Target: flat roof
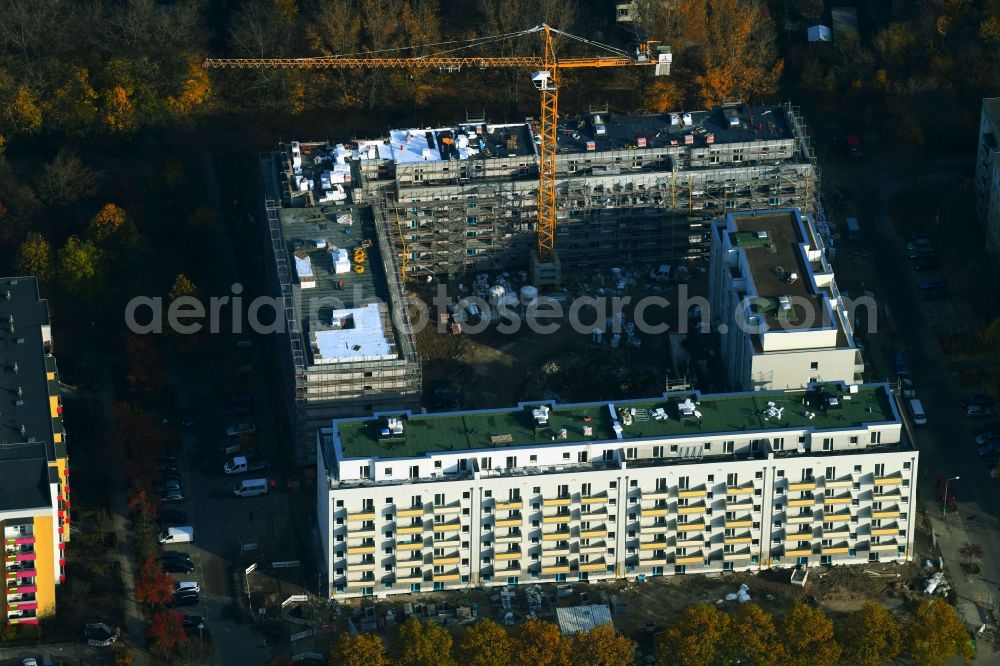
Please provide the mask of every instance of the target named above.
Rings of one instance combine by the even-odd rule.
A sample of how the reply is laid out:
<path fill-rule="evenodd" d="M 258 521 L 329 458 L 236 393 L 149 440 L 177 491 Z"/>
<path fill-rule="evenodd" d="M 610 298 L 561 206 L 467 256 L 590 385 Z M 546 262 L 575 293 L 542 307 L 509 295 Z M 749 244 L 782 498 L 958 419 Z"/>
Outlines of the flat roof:
<path fill-rule="evenodd" d="M 588 632 L 597 626 L 604 624 L 613 624 L 609 606 L 605 604 L 590 605 L 571 607 L 560 607 L 556 608 L 558 622 L 561 631 L 564 635 L 571 636 L 581 632 Z"/>
<path fill-rule="evenodd" d="M 706 395 L 697 393 L 671 394 L 652 399 L 599 403 L 558 405 L 545 402 L 524 403 L 513 409 L 471 411 L 440 414 L 406 414 L 402 416 L 403 436 L 382 439 L 380 434 L 386 423 L 385 414 L 370 418 L 334 420 L 333 425 L 345 458 L 371 457 L 390 458 L 418 457 L 432 452 L 566 444 L 617 440 L 614 425 L 621 410 L 636 410 L 631 425 L 622 425 L 621 439 L 664 438 L 731 432 L 771 431 L 784 428 L 804 428 L 816 430 L 852 428 L 871 423 L 898 421 L 885 385 L 860 385 L 854 394 L 839 384 L 827 384 L 824 388 L 793 391 L 767 391 Z M 543 404 L 551 406 L 548 426 L 536 429 L 531 409 Z M 690 397 L 702 417 L 681 417 L 678 405 Z M 839 409 L 823 409 L 821 399 L 825 395 L 841 398 Z M 768 415 L 770 403 L 782 412 L 780 418 Z M 666 419 L 655 418 L 659 408 L 667 415 Z M 557 438 L 561 429 L 567 430 L 567 439 Z M 585 426 L 592 429 L 591 436 L 583 436 Z"/>
<path fill-rule="evenodd" d="M 52 359 L 47 357 L 42 327 L 50 325 L 47 301 L 40 298 L 38 283 L 35 277 L 0 277 L 0 392 L 3 396 L 0 406 L 0 445 L 34 441 L 45 442 L 49 449 L 50 457 L 54 456 L 53 445 L 53 420 L 50 407 L 50 383 L 47 376 Z M 0 476 L 0 486 L 7 480 Z M 17 372 L 12 371 L 16 363 Z"/>
<path fill-rule="evenodd" d="M 350 205 L 316 205 L 308 208 L 282 207 L 279 212 L 283 238 L 295 278 L 292 287 L 296 293 L 297 309 L 303 336 L 309 342 L 308 359 L 310 365 L 322 364 L 336 358 L 343 360 L 361 360 L 365 355 L 352 348 L 360 344 L 365 352 L 373 351 L 372 355 L 399 357 L 398 337 L 386 307 L 390 302 L 390 293 L 377 241 L 362 247 L 364 241 L 377 239 L 370 208 Z M 364 252 L 363 271 L 359 272 L 353 259 L 359 250 Z M 347 259 L 337 266 L 337 250 L 345 250 Z M 338 351 L 349 339 L 353 340 L 343 354 Z M 347 314 L 352 319 L 346 333 L 344 327 Z M 356 358 L 347 359 L 347 351 L 351 351 Z"/>
<path fill-rule="evenodd" d="M 0 512 L 48 508 L 52 507 L 49 466 L 44 442 L 0 446 Z"/>
<path fill-rule="evenodd" d="M 373 140 L 360 140 L 354 155 L 358 158 L 391 160 L 398 164 L 414 163 L 516 156 L 532 156 L 536 154 L 532 132 L 526 123 L 494 124 L 484 123 L 461 123 L 451 127 L 395 129 L 391 130 L 388 138 Z"/>

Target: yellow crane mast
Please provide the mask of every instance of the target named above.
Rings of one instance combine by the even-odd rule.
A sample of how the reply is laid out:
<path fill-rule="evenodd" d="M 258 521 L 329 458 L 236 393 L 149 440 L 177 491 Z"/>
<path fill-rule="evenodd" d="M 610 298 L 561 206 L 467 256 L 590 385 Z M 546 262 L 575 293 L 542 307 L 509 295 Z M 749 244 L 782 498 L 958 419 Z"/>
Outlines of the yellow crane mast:
<path fill-rule="evenodd" d="M 236 69 L 399 69 L 438 68 L 454 71 L 466 67 L 481 68 L 528 68 L 533 70 L 532 81 L 541 96 L 537 238 L 538 262 L 551 262 L 555 255 L 556 195 L 556 168 L 559 71 L 565 69 L 573 69 L 655 65 L 657 75 L 669 73 L 671 58 L 668 47 L 660 47 L 658 42 L 644 42 L 634 56 L 622 50 L 569 34 L 544 24 L 521 32 L 469 41 L 466 45 L 430 55 L 409 57 L 368 55 L 364 54 L 323 57 L 281 58 L 211 58 L 204 61 L 203 68 Z M 492 57 L 445 54 L 455 51 L 538 32 L 541 38 L 541 55 Z M 611 55 L 556 58 L 553 40 L 554 34 L 603 49 Z"/>

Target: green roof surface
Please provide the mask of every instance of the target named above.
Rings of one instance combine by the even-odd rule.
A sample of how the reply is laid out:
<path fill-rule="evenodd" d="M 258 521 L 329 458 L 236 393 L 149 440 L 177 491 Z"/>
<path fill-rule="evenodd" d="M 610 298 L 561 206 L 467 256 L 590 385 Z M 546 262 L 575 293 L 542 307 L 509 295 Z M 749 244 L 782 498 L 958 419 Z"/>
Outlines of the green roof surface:
<path fill-rule="evenodd" d="M 839 386 L 820 391 L 763 392 L 724 394 L 698 397 L 694 394 L 671 395 L 653 400 L 623 401 L 614 403 L 616 414 L 625 409 L 636 409 L 636 416 L 630 425 L 623 425 L 622 439 L 681 436 L 725 432 L 772 430 L 783 428 L 837 429 L 897 420 L 884 385 L 865 385 L 854 394 L 843 394 L 842 408 L 822 410 L 820 404 L 824 396 L 840 396 Z M 483 449 L 616 439 L 608 403 L 557 405 L 551 410 L 548 427 L 535 428 L 530 409 L 542 403 L 526 403 L 524 408 L 508 410 L 484 410 L 454 413 L 403 416 L 404 429 L 401 437 L 380 438 L 379 434 L 386 424 L 386 417 L 334 421 L 344 456 L 348 458 L 376 456 L 382 458 L 415 457 L 438 451 Z M 677 403 L 689 397 L 696 401 L 702 419 L 678 417 Z M 780 419 L 766 416 L 769 401 L 783 409 Z M 661 407 L 668 413 L 668 420 L 654 420 L 649 414 Z M 566 439 L 556 439 L 557 433 L 564 428 L 569 432 Z M 592 427 L 592 437 L 583 436 L 584 426 Z"/>

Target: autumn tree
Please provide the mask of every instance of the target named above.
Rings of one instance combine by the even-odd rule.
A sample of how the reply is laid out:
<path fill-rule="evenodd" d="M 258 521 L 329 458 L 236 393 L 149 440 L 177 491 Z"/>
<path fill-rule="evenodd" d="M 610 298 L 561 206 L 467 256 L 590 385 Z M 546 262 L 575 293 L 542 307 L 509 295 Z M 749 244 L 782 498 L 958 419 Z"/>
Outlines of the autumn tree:
<path fill-rule="evenodd" d="M 635 642 L 617 632 L 611 623 L 599 625 L 587 632 L 580 632 L 573 636 L 570 642 L 573 663 L 583 666 L 631 666 L 635 659 L 635 654 L 637 646 Z"/>
<path fill-rule="evenodd" d="M 178 274 L 169 293 L 169 299 L 172 301 L 182 297 L 197 297 L 199 292 L 195 284 L 183 274 Z"/>
<path fill-rule="evenodd" d="M 52 272 L 52 253 L 51 246 L 43 236 L 36 232 L 30 232 L 20 246 L 17 263 L 18 269 L 23 274 L 36 276 L 43 281 L 48 280 Z"/>
<path fill-rule="evenodd" d="M 93 293 L 97 288 L 100 280 L 101 268 L 101 254 L 97 247 L 91 241 L 81 240 L 76 236 L 70 236 L 58 254 L 58 274 L 61 282 L 71 294 L 79 296 Z"/>
<path fill-rule="evenodd" d="M 941 598 L 919 601 L 904 632 L 904 643 L 907 652 L 916 666 L 942 666 L 957 657 L 967 664 L 971 662 L 973 653 L 967 628 L 955 609 Z"/>
<path fill-rule="evenodd" d="M 3 101 L 0 115 L 7 126 L 13 133 L 24 134 L 31 134 L 36 132 L 41 128 L 43 119 L 41 107 L 34 93 L 23 85 L 17 87 L 9 97 Z"/>
<path fill-rule="evenodd" d="M 393 663 L 397 666 L 453 666 L 455 662 L 451 657 L 452 637 L 448 631 L 435 622 L 424 622 L 412 617 L 399 627 L 394 644 L 394 658 Z"/>
<path fill-rule="evenodd" d="M 784 651 L 771 615 L 752 602 L 742 603 L 737 612 L 733 615 L 728 632 L 723 637 L 720 647 L 721 657 L 728 663 L 747 663 L 759 666 L 771 666 L 784 662 Z"/>
<path fill-rule="evenodd" d="M 331 650 L 330 663 L 342 666 L 388 666 L 389 662 L 386 653 L 385 646 L 380 636 L 368 633 L 352 634 L 344 631 Z"/>
<path fill-rule="evenodd" d="M 466 631 L 459 646 L 460 661 L 467 666 L 507 666 L 511 661 L 514 649 L 514 642 L 510 637 L 505 628 L 493 621 L 488 619 L 475 624 Z"/>
<path fill-rule="evenodd" d="M 135 582 L 135 597 L 138 602 L 153 607 L 164 606 L 172 599 L 174 585 L 172 577 L 162 571 L 154 558 L 150 557 L 144 561 Z"/>
<path fill-rule="evenodd" d="M 161 421 L 152 413 L 130 402 L 116 402 L 111 409 L 111 429 L 112 441 L 122 456 L 127 470 L 129 474 L 147 474 L 155 468 L 156 456 L 165 449 L 166 437 Z"/>
<path fill-rule="evenodd" d="M 514 657 L 512 662 L 514 666 L 568 666 L 573 663 L 570 644 L 562 635 L 558 625 L 536 619 L 530 619 L 523 624 L 516 644 Z"/>
<path fill-rule="evenodd" d="M 126 361 L 127 365 L 126 376 L 130 391 L 139 396 L 153 395 L 162 389 L 165 381 L 166 373 L 165 362 L 160 351 L 153 338 L 147 334 L 143 336 L 132 334 L 126 337 Z"/>
<path fill-rule="evenodd" d="M 127 220 L 127 215 L 124 209 L 113 203 L 109 203 L 104 205 L 92 219 L 90 223 L 90 233 L 93 238 L 99 241 L 106 239 L 110 237 L 123 228 Z"/>
<path fill-rule="evenodd" d="M 98 105 L 100 97 L 90 81 L 90 71 L 87 67 L 69 66 L 63 75 L 62 80 L 45 100 L 45 112 L 49 122 L 56 127 L 73 135 L 83 135 L 95 126 L 98 116 Z"/>
<path fill-rule="evenodd" d="M 780 637 L 787 652 L 787 657 L 784 663 L 793 666 L 833 666 L 839 658 L 842 650 L 834 638 L 833 623 L 821 610 L 800 602 L 793 605 L 782 619 Z"/>
<path fill-rule="evenodd" d="M 86 166 L 78 156 L 70 150 L 62 148 L 51 162 L 45 165 L 37 181 L 37 191 L 44 203 L 66 207 L 94 195 L 100 183 L 100 175 Z"/>
<path fill-rule="evenodd" d="M 147 633 L 148 639 L 155 647 L 164 652 L 169 651 L 184 644 L 187 640 L 183 628 L 183 614 L 167 611 L 154 613 L 152 621 Z"/>
<path fill-rule="evenodd" d="M 135 126 L 135 108 L 132 100 L 133 88 L 117 83 L 104 90 L 101 96 L 101 118 L 107 130 L 115 134 L 124 134 L 132 131 Z"/>
<path fill-rule="evenodd" d="M 186 75 L 180 86 L 179 94 L 167 97 L 167 106 L 174 115 L 180 117 L 185 117 L 207 106 L 211 91 L 211 83 L 207 72 L 201 65 L 201 58 L 195 54 L 189 54 L 186 59 Z"/>
<path fill-rule="evenodd" d="M 656 666 L 710 666 L 718 662 L 720 647 L 728 633 L 732 620 L 728 614 L 721 612 L 715 605 L 702 604 L 685 608 L 680 621 L 663 631 L 658 639 L 656 647 Z"/>
<path fill-rule="evenodd" d="M 891 662 L 901 652 L 901 628 L 885 607 L 878 603 L 866 602 L 860 609 L 850 614 L 840 627 L 840 643 L 843 647 L 843 659 L 845 663 L 861 666 L 882 666 Z"/>

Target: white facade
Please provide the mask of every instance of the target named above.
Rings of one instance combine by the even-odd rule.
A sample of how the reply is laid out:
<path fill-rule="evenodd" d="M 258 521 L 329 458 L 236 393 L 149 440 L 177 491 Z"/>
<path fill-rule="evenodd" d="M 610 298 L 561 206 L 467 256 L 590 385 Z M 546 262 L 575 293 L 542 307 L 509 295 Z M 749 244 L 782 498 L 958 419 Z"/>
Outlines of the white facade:
<path fill-rule="evenodd" d="M 987 249 L 995 253 L 1000 249 L 1000 152 L 997 145 L 1000 140 L 1000 98 L 985 98 L 982 105 L 976 166 L 975 185 L 977 212 L 986 230 Z"/>
<path fill-rule="evenodd" d="M 364 439 L 359 431 L 388 433 L 386 417 L 338 420 L 320 434 L 318 513 L 331 597 L 376 596 L 489 586 L 808 565 L 903 561 L 912 556 L 918 454 L 902 440 L 900 416 L 887 386 L 872 386 L 692 397 L 698 417 L 680 417 L 680 399 L 561 406 L 550 404 L 552 423 L 530 428 L 535 403 L 510 410 L 491 410 L 438 415 L 398 415 L 403 433 Z M 708 432 L 728 421 L 728 430 Z"/>
<path fill-rule="evenodd" d="M 811 219 L 796 209 L 769 211 L 734 212 L 712 223 L 712 246 L 710 276 L 710 304 L 713 329 L 720 332 L 721 351 L 731 387 L 735 390 L 801 389 L 815 382 L 857 383 L 863 379 L 864 363 L 855 344 L 850 312 L 837 286 L 820 237 L 813 227 Z M 782 320 L 782 307 L 789 312 L 802 312 L 801 321 Z"/>

